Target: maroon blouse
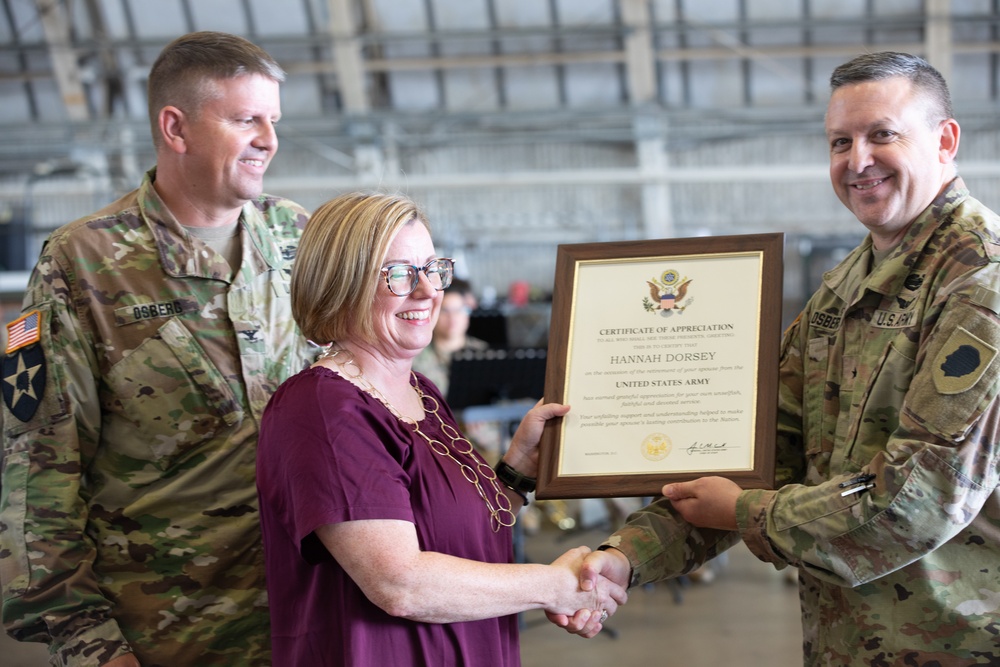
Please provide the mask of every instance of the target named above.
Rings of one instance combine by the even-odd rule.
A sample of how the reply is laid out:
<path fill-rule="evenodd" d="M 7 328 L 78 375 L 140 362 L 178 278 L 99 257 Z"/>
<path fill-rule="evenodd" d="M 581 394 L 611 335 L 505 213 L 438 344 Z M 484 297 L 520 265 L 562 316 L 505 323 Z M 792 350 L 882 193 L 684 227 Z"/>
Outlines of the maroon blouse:
<path fill-rule="evenodd" d="M 320 542 L 314 531 L 320 526 L 351 520 L 390 519 L 410 521 L 415 525 L 421 549 L 484 562 L 512 562 L 512 535 L 509 527 L 493 533 L 487 506 L 453 461 L 435 454 L 411 426 L 401 423 L 381 403 L 329 369 L 316 366 L 289 379 L 276 392 L 263 415 L 258 447 L 257 476 L 271 617 L 274 667 L 312 666 L 459 665 L 520 666 L 516 615 L 470 622 L 433 624 L 392 617 L 371 603 Z M 441 417 L 457 429 L 456 421 L 435 387 L 419 375 L 420 389 L 441 402 Z M 436 417 L 429 413 L 419 426 L 424 433 L 450 444 Z"/>

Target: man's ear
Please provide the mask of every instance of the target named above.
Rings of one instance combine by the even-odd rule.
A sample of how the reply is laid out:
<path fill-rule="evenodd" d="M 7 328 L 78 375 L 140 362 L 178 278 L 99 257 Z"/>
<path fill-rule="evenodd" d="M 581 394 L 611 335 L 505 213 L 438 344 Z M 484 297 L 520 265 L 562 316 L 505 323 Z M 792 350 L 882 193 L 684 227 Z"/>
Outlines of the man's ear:
<path fill-rule="evenodd" d="M 186 135 L 187 119 L 185 113 L 175 106 L 165 106 L 160 111 L 158 117 L 158 127 L 164 146 L 177 153 L 186 153 Z"/>
<path fill-rule="evenodd" d="M 939 157 L 942 164 L 949 164 L 953 162 L 957 153 L 960 140 L 960 127 L 955 119 L 949 119 L 941 123 L 940 134 Z"/>

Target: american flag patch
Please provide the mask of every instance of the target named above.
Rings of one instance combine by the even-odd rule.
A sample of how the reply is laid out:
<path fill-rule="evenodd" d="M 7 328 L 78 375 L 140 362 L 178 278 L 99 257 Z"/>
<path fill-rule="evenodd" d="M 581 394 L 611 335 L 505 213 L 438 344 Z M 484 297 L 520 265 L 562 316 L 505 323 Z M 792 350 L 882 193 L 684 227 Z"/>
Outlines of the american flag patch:
<path fill-rule="evenodd" d="M 8 338 L 7 343 L 6 353 L 10 353 L 16 350 L 36 342 L 40 339 L 40 324 L 41 316 L 40 311 L 35 310 L 12 322 L 7 325 L 7 334 Z"/>

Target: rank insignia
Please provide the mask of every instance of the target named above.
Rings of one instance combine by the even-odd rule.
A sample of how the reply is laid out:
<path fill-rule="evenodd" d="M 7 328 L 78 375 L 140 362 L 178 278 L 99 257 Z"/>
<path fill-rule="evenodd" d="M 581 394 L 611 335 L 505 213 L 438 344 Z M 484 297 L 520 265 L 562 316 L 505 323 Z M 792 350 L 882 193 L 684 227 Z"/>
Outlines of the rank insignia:
<path fill-rule="evenodd" d="M 934 383 L 940 394 L 959 394 L 974 386 L 993 362 L 997 355 L 997 349 L 959 326 L 950 336 L 934 362 L 933 373 Z"/>

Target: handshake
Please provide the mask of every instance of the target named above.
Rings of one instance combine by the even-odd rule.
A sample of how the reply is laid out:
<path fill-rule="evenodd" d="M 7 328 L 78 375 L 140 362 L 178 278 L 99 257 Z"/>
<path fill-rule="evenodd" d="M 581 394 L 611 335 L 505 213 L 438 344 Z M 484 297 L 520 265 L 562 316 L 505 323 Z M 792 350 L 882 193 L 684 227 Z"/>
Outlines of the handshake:
<path fill-rule="evenodd" d="M 577 607 L 546 608 L 547 619 L 571 633 L 590 638 L 600 632 L 602 625 L 627 599 L 627 589 L 631 575 L 631 565 L 624 553 L 614 548 L 593 552 L 588 547 L 579 547 L 565 553 L 553 562 L 552 566 L 566 567 L 575 577 Z M 737 530 L 735 511 L 736 501 L 741 488 L 730 480 L 720 477 L 704 477 L 690 482 L 666 484 L 661 491 L 685 521 L 695 526 L 730 531 Z"/>
<path fill-rule="evenodd" d="M 549 621 L 571 633 L 590 638 L 598 634 L 609 617 L 614 614 L 619 606 L 627 603 L 627 589 L 631 568 L 627 559 L 620 551 L 613 549 L 592 552 L 588 547 L 582 546 L 570 550 L 552 562 L 551 567 L 566 569 L 567 575 L 567 597 L 558 601 L 554 606 L 545 606 L 545 612 Z"/>

